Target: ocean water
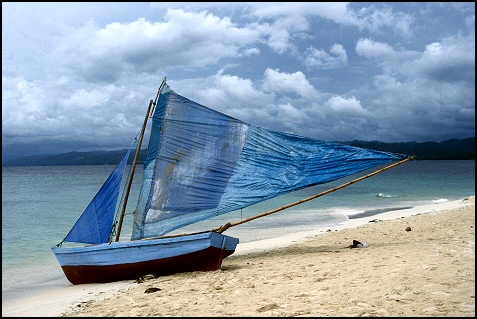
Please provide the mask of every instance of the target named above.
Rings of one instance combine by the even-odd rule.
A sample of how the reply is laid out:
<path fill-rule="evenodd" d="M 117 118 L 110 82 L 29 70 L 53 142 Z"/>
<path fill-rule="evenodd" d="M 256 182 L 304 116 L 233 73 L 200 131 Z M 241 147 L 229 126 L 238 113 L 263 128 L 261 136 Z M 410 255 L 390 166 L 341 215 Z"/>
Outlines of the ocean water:
<path fill-rule="evenodd" d="M 114 166 L 99 166 L 44 166 L 2 167 L 2 298 L 12 298 L 21 293 L 23 288 L 42 288 L 50 286 L 70 286 L 50 248 L 63 239 L 114 168 Z M 465 161 L 411 161 L 329 194 L 265 217 L 230 228 L 224 233 L 239 238 L 242 243 L 302 230 L 335 226 L 351 218 L 369 216 L 385 211 L 461 199 L 475 194 L 475 160 Z M 180 233 L 210 229 L 278 208 L 348 182 L 375 170 L 370 170 L 328 184 L 315 186 L 278 197 L 232 213 L 227 214 L 173 232 Z M 142 167 L 138 167 L 126 212 L 132 212 L 137 203 Z M 121 240 L 128 240 L 131 233 L 132 215 L 126 214 Z"/>

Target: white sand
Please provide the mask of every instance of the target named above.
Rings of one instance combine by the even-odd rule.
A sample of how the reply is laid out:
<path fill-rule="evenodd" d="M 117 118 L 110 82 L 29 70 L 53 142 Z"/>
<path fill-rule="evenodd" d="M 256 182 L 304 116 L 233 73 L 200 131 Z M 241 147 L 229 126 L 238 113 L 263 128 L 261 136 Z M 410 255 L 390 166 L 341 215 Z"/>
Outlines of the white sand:
<path fill-rule="evenodd" d="M 72 316 L 369 316 L 475 316 L 475 201 L 473 196 L 467 199 L 415 207 L 403 210 L 391 211 L 368 217 L 353 219 L 338 227 L 290 234 L 285 236 L 239 244 L 235 253 L 223 261 L 222 270 L 211 272 L 194 272 L 161 277 L 139 284 L 132 281 L 59 287 L 21 296 L 2 303 L 2 316 L 60 316 L 66 312 Z M 347 249 L 353 239 L 369 242 L 369 248 Z M 154 294 L 143 294 L 147 287 L 160 287 L 161 291 Z M 413 231 L 402 231 L 405 225 L 411 226 Z"/>
<path fill-rule="evenodd" d="M 288 234 L 284 236 L 277 237 L 261 240 L 239 244 L 234 254 L 234 256 L 284 247 L 294 243 L 300 242 L 324 232 L 330 230 L 334 231 L 342 229 L 353 228 L 366 224 L 372 219 L 387 220 L 401 218 L 425 213 L 442 211 L 456 209 L 462 206 L 467 201 L 459 200 L 440 203 L 416 206 L 411 208 L 386 212 L 368 217 L 359 218 L 355 219 L 351 219 L 341 225 L 330 228 L 331 227 L 320 228 L 310 231 L 305 231 Z"/>

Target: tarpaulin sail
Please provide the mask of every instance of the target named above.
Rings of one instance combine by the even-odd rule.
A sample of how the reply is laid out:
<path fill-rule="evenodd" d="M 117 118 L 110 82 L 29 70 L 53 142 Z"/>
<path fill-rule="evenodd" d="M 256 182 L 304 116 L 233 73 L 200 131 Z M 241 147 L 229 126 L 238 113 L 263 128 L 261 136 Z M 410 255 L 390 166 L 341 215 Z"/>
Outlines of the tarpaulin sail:
<path fill-rule="evenodd" d="M 116 167 L 105 182 L 63 241 L 93 244 L 108 243 L 111 234 L 120 188 L 130 151 L 128 150 L 121 161 Z"/>
<path fill-rule="evenodd" d="M 206 107 L 177 94 L 165 85 L 162 90 L 154 113 L 147 155 L 144 165 L 144 179 L 135 214 L 132 240 L 163 235 L 175 229 L 266 200 L 282 194 L 310 186 L 329 182 L 402 157 L 396 154 L 371 150 L 318 140 L 263 128 L 246 123 Z"/>

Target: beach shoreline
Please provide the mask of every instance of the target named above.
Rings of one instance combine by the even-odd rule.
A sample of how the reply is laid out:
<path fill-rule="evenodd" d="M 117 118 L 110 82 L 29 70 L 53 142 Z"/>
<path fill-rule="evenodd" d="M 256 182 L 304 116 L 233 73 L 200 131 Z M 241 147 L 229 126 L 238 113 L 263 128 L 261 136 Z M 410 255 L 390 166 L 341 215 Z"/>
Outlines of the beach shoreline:
<path fill-rule="evenodd" d="M 223 261 L 222 270 L 206 273 L 196 272 L 161 277 L 138 284 L 131 280 L 105 284 L 95 284 L 60 287 L 31 295 L 21 296 L 2 302 L 2 316 L 248 316 L 298 316 L 375 315 L 386 316 L 421 315 L 425 316 L 450 315 L 475 316 L 475 196 L 460 200 L 384 212 L 370 217 L 351 219 L 339 226 L 295 233 L 267 239 L 239 244 L 235 253 Z M 416 305 L 420 310 L 407 311 L 402 302 L 413 306 L 413 300 L 430 294 L 437 286 L 446 287 L 438 295 Z M 387 288 L 381 292 L 380 280 L 388 276 L 392 279 L 400 278 L 405 284 Z M 353 239 L 369 243 L 369 248 L 347 249 Z M 404 272 L 406 267 L 410 267 L 423 277 L 418 290 L 411 281 L 417 281 L 412 272 Z M 158 287 L 162 290 L 154 294 L 143 294 L 147 287 Z M 441 273 L 446 267 L 453 267 L 454 278 Z M 388 262 L 392 259 L 401 263 L 401 267 L 394 267 Z M 363 296 L 364 286 L 369 286 L 370 290 L 368 298 Z M 446 224 L 452 221 L 456 223 L 440 228 L 435 223 Z M 436 253 L 441 254 L 444 260 L 434 261 Z M 368 258 L 370 264 L 362 264 L 362 258 Z M 465 216 L 461 225 L 458 221 L 459 216 Z M 422 254 L 422 261 L 412 259 Z M 400 248 L 399 238 L 406 240 Z M 395 310 L 387 305 L 391 299 Z M 459 276 L 465 277 L 466 281 L 461 283 Z M 411 231 L 403 230 L 408 223 Z M 444 286 L 438 279 L 450 283 Z M 461 302 L 456 301 L 457 296 L 462 298 Z M 327 301 L 333 305 L 327 308 Z M 394 268 L 402 269 L 402 273 Z"/>

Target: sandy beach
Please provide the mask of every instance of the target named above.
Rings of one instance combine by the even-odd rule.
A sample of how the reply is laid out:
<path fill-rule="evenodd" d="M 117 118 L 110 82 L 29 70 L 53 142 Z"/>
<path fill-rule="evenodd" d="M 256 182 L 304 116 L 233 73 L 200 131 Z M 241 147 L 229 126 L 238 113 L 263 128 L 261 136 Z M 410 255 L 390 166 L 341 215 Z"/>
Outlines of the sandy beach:
<path fill-rule="evenodd" d="M 184 273 L 149 279 L 141 283 L 127 281 L 108 284 L 69 286 L 52 295 L 42 295 L 19 302 L 2 305 L 2 316 L 252 316 L 458 316 L 475 317 L 475 195 L 461 200 L 388 212 L 370 217 L 351 220 L 345 224 L 332 229 L 321 229 L 314 232 L 303 232 L 261 241 L 239 244 L 235 254 L 225 259 L 221 271 Z M 354 239 L 369 245 L 365 248 L 349 248 Z M 145 293 L 149 288 L 157 288 L 155 292 Z"/>

